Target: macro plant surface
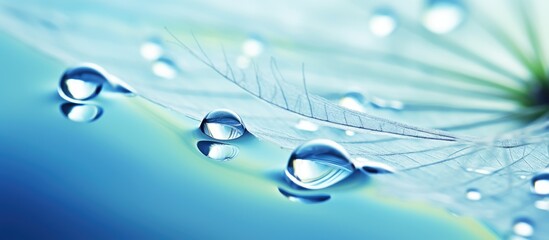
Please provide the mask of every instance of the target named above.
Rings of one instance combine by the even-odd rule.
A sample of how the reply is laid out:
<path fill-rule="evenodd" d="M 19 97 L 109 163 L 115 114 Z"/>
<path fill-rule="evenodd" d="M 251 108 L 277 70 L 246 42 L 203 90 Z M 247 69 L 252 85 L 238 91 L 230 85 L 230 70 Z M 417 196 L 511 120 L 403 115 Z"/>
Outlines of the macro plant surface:
<path fill-rule="evenodd" d="M 331 139 L 345 148 L 358 168 L 367 162 L 383 164 L 394 170 L 391 174 L 372 175 L 380 184 L 381 191 L 389 195 L 435 203 L 457 214 L 471 215 L 487 223 L 503 236 L 515 236 L 542 239 L 549 235 L 547 223 L 549 204 L 543 171 L 547 168 L 549 153 L 546 118 L 549 108 L 548 48 L 542 44 L 548 40 L 549 30 L 542 28 L 549 20 L 542 11 L 548 7 L 545 1 L 416 1 L 395 1 L 300 3 L 291 12 L 276 1 L 263 3 L 265 12 L 254 12 L 253 3 L 241 0 L 241 4 L 217 2 L 179 4 L 169 1 L 136 7 L 126 20 L 116 13 L 127 10 L 116 3 L 102 2 L 93 13 L 80 14 L 78 10 L 62 12 L 52 7 L 30 2 L 19 6 L 2 5 L 0 26 L 16 37 L 72 65 L 82 62 L 94 62 L 126 83 L 141 97 L 200 121 L 211 109 L 228 108 L 239 114 L 251 134 L 284 148 L 293 149 L 310 140 L 320 138 Z"/>

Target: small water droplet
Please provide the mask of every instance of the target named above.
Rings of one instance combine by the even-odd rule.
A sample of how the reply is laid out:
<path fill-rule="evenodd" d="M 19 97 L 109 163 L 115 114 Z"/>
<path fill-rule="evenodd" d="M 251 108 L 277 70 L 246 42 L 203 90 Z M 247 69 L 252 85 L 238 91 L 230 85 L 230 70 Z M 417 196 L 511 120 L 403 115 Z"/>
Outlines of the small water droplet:
<path fill-rule="evenodd" d="M 162 78 L 169 79 L 171 79 L 176 78 L 179 72 L 179 69 L 175 63 L 170 59 L 166 57 L 161 57 L 153 62 L 152 65 L 152 70 L 154 74 Z"/>
<path fill-rule="evenodd" d="M 464 20 L 466 12 L 465 11 L 465 7 L 460 0 L 430 0 L 427 5 L 423 15 L 423 25 L 430 31 L 438 34 L 442 34 L 450 32 L 457 28 Z"/>
<path fill-rule="evenodd" d="M 248 57 L 255 57 L 259 55 L 263 52 L 264 46 L 264 44 L 262 40 L 259 36 L 252 36 L 245 40 L 242 46 L 242 50 L 244 54 Z"/>
<path fill-rule="evenodd" d="M 378 162 L 369 160 L 365 158 L 359 157 L 355 158 L 354 162 L 356 166 L 357 166 L 364 172 L 370 174 L 384 174 L 393 173 L 397 171 L 392 167 L 383 163 Z"/>
<path fill-rule="evenodd" d="M 164 45 L 161 39 L 154 37 L 153 37 L 142 43 L 140 50 L 141 56 L 145 59 L 151 61 L 159 59 L 164 53 Z"/>
<path fill-rule="evenodd" d="M 539 200 L 538 200 L 534 202 L 535 207 L 541 210 L 549 211 L 549 198 L 544 198 Z"/>
<path fill-rule="evenodd" d="M 215 139 L 220 140 L 230 140 L 238 138 L 242 136 L 245 132 L 245 127 L 240 117 L 234 112 L 230 110 L 226 109 L 218 109 L 213 111 L 212 111 L 205 116 L 200 125 L 200 130 L 205 134 Z"/>
<path fill-rule="evenodd" d="M 200 141 L 197 143 L 197 147 L 201 153 L 210 158 L 216 160 L 222 161 L 226 161 L 232 159 L 238 155 L 239 151 L 238 147 L 228 144 L 210 141 Z"/>
<path fill-rule="evenodd" d="M 529 237 L 533 236 L 535 229 L 533 222 L 527 218 L 521 217 L 514 220 L 512 228 L 513 232 L 513 233 L 519 236 L 525 237 Z"/>
<path fill-rule="evenodd" d="M 333 185 L 350 176 L 355 170 L 354 165 L 350 162 L 349 157 L 345 149 L 338 144 L 330 140 L 320 139 L 307 142 L 301 145 L 294 150 L 289 158 L 287 167 L 285 171 L 286 176 L 294 183 L 304 188 L 311 189 L 322 189 Z"/>
<path fill-rule="evenodd" d="M 65 71 L 62 76 L 58 88 L 58 92 L 61 97 L 68 101 L 79 101 L 88 100 L 93 98 L 97 96 L 101 90 L 103 85 L 107 80 L 101 71 L 91 66 L 78 66 L 76 67 L 70 68 Z"/>
<path fill-rule="evenodd" d="M 376 36 L 381 37 L 385 37 L 390 35 L 394 32 L 398 25 L 397 17 L 392 9 L 388 8 L 380 8 L 375 10 L 369 20 L 369 27 L 371 32 Z"/>
<path fill-rule="evenodd" d="M 471 188 L 466 191 L 466 198 L 472 201 L 478 201 L 482 199 L 482 195 L 480 191 L 479 190 L 475 188 Z"/>
<path fill-rule="evenodd" d="M 296 202 L 310 204 L 325 202 L 331 198 L 330 195 L 321 194 L 311 195 L 305 195 L 292 193 L 283 189 L 279 187 L 278 189 L 280 193 L 286 197 L 291 201 Z"/>
<path fill-rule="evenodd" d="M 310 132 L 314 132 L 318 130 L 319 128 L 319 126 L 318 125 L 308 121 L 304 120 L 299 120 L 299 122 L 295 125 L 295 129 L 296 128 L 300 130 Z"/>
<path fill-rule="evenodd" d="M 96 105 L 86 104 L 67 103 L 62 103 L 60 108 L 63 114 L 69 119 L 75 122 L 91 122 L 97 120 L 101 116 L 103 112 L 102 108 Z"/>
<path fill-rule="evenodd" d="M 365 111 L 364 106 L 365 99 L 363 95 L 357 92 L 349 92 L 344 95 L 339 101 L 339 105 L 345 108 L 356 111 L 360 112 L 364 112 Z"/>
<path fill-rule="evenodd" d="M 533 176 L 531 180 L 531 191 L 536 194 L 539 195 L 549 195 L 549 170 L 545 170 Z"/>

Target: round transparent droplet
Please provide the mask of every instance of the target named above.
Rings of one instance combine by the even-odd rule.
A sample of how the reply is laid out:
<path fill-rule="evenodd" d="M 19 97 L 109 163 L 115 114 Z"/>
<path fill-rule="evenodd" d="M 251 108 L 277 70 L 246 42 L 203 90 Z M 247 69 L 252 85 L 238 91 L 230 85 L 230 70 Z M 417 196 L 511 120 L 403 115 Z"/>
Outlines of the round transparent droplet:
<path fill-rule="evenodd" d="M 205 134 L 215 139 L 220 140 L 230 140 L 238 138 L 242 136 L 245 132 L 245 127 L 241 119 L 237 114 L 230 110 L 224 109 L 219 109 L 210 112 L 205 116 L 200 125 L 200 130 Z"/>
<path fill-rule="evenodd" d="M 308 204 L 312 204 L 324 202 L 330 199 L 331 197 L 330 195 L 322 194 L 316 194 L 312 195 L 308 194 L 306 195 L 302 194 L 298 194 L 287 191 L 279 187 L 278 189 L 280 193 L 291 201 L 296 202 Z"/>
<path fill-rule="evenodd" d="M 515 235 L 523 237 L 530 237 L 534 235 L 535 229 L 533 222 L 530 219 L 526 218 L 517 218 L 513 223 L 512 230 Z"/>
<path fill-rule="evenodd" d="M 343 107 L 352 110 L 360 112 L 364 112 L 365 110 L 364 105 L 365 99 L 363 95 L 357 92 L 350 92 L 346 94 L 340 99 L 338 104 Z"/>
<path fill-rule="evenodd" d="M 479 190 L 475 188 L 471 188 L 466 191 L 466 198 L 469 200 L 474 201 L 478 201 L 482 199 L 482 195 L 480 191 Z"/>
<path fill-rule="evenodd" d="M 174 79 L 179 73 L 179 69 L 175 63 L 170 59 L 165 57 L 161 57 L 153 62 L 152 65 L 152 70 L 155 75 L 162 78 L 169 79 Z"/>
<path fill-rule="evenodd" d="M 70 68 L 65 71 L 61 77 L 58 89 L 59 95 L 63 98 L 68 101 L 82 101 L 91 99 L 97 96 L 100 92 L 104 83 L 108 81 L 107 80 L 100 70 L 94 68 L 90 66 L 77 66 L 79 67 Z"/>
<path fill-rule="evenodd" d="M 255 57 L 259 55 L 263 52 L 264 47 L 264 43 L 262 39 L 260 37 L 256 36 L 252 36 L 247 39 L 246 39 L 242 45 L 242 50 L 244 55 L 248 57 Z"/>
<path fill-rule="evenodd" d="M 549 170 L 544 170 L 544 171 L 537 174 L 532 177 L 531 182 L 531 190 L 534 194 L 541 195 L 549 195 Z"/>
<path fill-rule="evenodd" d="M 373 13 L 369 20 L 369 28 L 373 35 L 380 37 L 385 37 L 391 35 L 395 31 L 398 26 L 398 22 L 397 18 L 395 14 L 391 9 L 387 8 L 380 8 L 373 12 Z"/>
<path fill-rule="evenodd" d="M 142 43 L 142 44 L 140 48 L 140 52 L 142 57 L 147 60 L 151 61 L 159 59 L 164 53 L 164 46 L 162 40 L 158 38 L 151 38 Z"/>
<path fill-rule="evenodd" d="M 458 27 L 464 20 L 466 12 L 465 7 L 461 1 L 462 0 L 430 0 L 427 5 L 424 11 L 422 20 L 425 27 L 429 30 L 434 33 L 441 34 L 448 33 L 452 31 Z"/>
<path fill-rule="evenodd" d="M 233 145 L 229 144 L 222 143 L 210 141 L 200 141 L 197 143 L 197 147 L 202 154 L 212 159 L 220 161 L 227 161 L 232 159 L 237 156 L 239 152 L 239 148 Z"/>
<path fill-rule="evenodd" d="M 65 103 L 60 107 L 63 114 L 69 119 L 75 122 L 92 122 L 96 120 L 101 116 L 103 112 L 102 108 L 96 105 L 87 104 Z"/>
<path fill-rule="evenodd" d="M 350 158 L 344 148 L 331 140 L 318 139 L 307 142 L 301 145 L 294 150 L 289 158 L 285 174 L 292 182 L 301 187 L 309 189 L 322 189 L 333 185 L 350 176 L 355 170 L 354 165 L 350 162 Z"/>

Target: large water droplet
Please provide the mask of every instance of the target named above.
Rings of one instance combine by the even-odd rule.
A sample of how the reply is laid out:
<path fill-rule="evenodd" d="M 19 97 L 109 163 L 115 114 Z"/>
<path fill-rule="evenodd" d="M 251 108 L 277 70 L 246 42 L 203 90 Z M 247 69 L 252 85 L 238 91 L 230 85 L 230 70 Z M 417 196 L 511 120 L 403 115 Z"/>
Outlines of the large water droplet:
<path fill-rule="evenodd" d="M 466 198 L 472 201 L 478 201 L 482 199 L 482 195 L 480 191 L 478 189 L 474 188 L 471 188 L 466 191 Z"/>
<path fill-rule="evenodd" d="M 206 156 L 212 159 L 222 161 L 226 161 L 232 159 L 238 155 L 239 151 L 238 147 L 228 144 L 210 141 L 199 141 L 197 144 L 199 151 Z"/>
<path fill-rule="evenodd" d="M 279 187 L 278 189 L 280 193 L 289 199 L 290 201 L 303 203 L 310 204 L 325 202 L 331 198 L 330 195 L 321 194 L 309 195 L 304 195 L 300 194 L 292 193 L 283 189 Z"/>
<path fill-rule="evenodd" d="M 364 112 L 364 105 L 365 99 L 363 95 L 357 92 L 349 92 L 344 95 L 339 101 L 339 105 L 345 108 L 356 111 L 360 112 Z"/>
<path fill-rule="evenodd" d="M 95 105 L 85 104 L 67 103 L 63 103 L 60 108 L 63 114 L 69 119 L 76 122 L 91 122 L 96 120 L 102 115 L 103 111 L 101 107 Z"/>
<path fill-rule="evenodd" d="M 179 69 L 175 63 L 170 59 L 166 57 L 161 57 L 153 62 L 152 65 L 152 70 L 154 74 L 162 78 L 169 79 L 171 79 L 176 78 L 179 72 Z"/>
<path fill-rule="evenodd" d="M 350 162 L 348 154 L 342 146 L 330 140 L 318 139 L 303 144 L 296 148 L 292 153 L 289 159 L 285 173 L 288 178 L 297 185 L 309 189 L 322 189 L 333 185 L 350 176 L 355 170 L 354 165 Z"/>
<path fill-rule="evenodd" d="M 541 195 L 549 195 L 549 170 L 543 170 L 545 171 L 539 173 L 532 177 L 531 182 L 531 191 L 536 194 Z"/>
<path fill-rule="evenodd" d="M 427 5 L 423 17 L 423 25 L 430 31 L 438 34 L 442 34 L 450 32 L 457 28 L 463 21 L 465 17 L 465 7 L 460 0 L 430 0 Z"/>
<path fill-rule="evenodd" d="M 160 58 L 164 53 L 164 46 L 162 40 L 158 38 L 150 38 L 142 44 L 140 48 L 140 52 L 143 58 L 147 60 L 152 61 Z"/>
<path fill-rule="evenodd" d="M 526 218 L 521 217 L 514 220 L 512 228 L 513 232 L 513 233 L 519 236 L 526 237 L 531 237 L 534 233 L 535 229 L 534 225 L 532 221 Z"/>
<path fill-rule="evenodd" d="M 398 25 L 398 22 L 395 13 L 391 9 L 387 8 L 380 8 L 375 11 L 370 18 L 369 22 L 369 26 L 370 30 L 375 36 L 384 37 L 388 36 L 394 32 Z"/>
<path fill-rule="evenodd" d="M 96 69 L 91 66 L 80 66 L 67 69 L 61 77 L 58 89 L 59 95 L 63 98 L 68 101 L 79 101 L 88 100 L 93 98 L 97 96 L 101 90 L 103 85 L 107 80 L 100 70 Z"/>
<path fill-rule="evenodd" d="M 246 132 L 245 127 L 241 119 L 237 114 L 230 110 L 224 109 L 217 109 L 207 114 L 202 121 L 200 126 L 200 130 L 205 134 L 215 139 L 220 140 L 230 140 L 238 138 L 242 136 Z"/>
<path fill-rule="evenodd" d="M 259 55 L 263 52 L 264 46 L 263 40 L 258 36 L 252 36 L 245 40 L 242 46 L 242 50 L 245 56 L 250 57 L 255 57 Z"/>

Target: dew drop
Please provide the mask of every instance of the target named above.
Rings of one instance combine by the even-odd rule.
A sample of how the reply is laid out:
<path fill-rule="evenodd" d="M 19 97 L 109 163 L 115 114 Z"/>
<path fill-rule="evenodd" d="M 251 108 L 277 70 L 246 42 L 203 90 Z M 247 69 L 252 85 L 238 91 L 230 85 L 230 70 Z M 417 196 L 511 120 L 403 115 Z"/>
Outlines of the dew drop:
<path fill-rule="evenodd" d="M 364 112 L 365 111 L 364 106 L 365 99 L 363 95 L 357 92 L 349 92 L 344 95 L 339 101 L 339 105 L 345 108 L 356 111 L 360 112 Z"/>
<path fill-rule="evenodd" d="M 178 76 L 179 70 L 176 64 L 170 59 L 166 57 L 161 57 L 153 62 L 152 65 L 152 69 L 153 73 L 159 77 L 167 79 L 172 79 Z"/>
<path fill-rule="evenodd" d="M 88 100 L 93 98 L 97 96 L 101 90 L 103 85 L 107 80 L 103 74 L 97 69 L 91 66 L 79 66 L 70 68 L 65 71 L 62 76 L 58 88 L 58 92 L 61 97 L 68 101 L 79 101 Z"/>
<path fill-rule="evenodd" d="M 398 22 L 396 16 L 392 10 L 388 8 L 381 8 L 376 10 L 375 10 L 369 20 L 369 27 L 371 32 L 376 36 L 381 37 L 385 37 L 390 35 L 394 32 L 398 25 Z"/>
<path fill-rule="evenodd" d="M 458 27 L 463 21 L 465 17 L 465 7 L 460 0 L 430 0 L 427 5 L 423 15 L 423 25 L 430 31 L 439 34 L 449 33 Z"/>
<path fill-rule="evenodd" d="M 260 37 L 256 36 L 251 36 L 247 40 L 246 39 L 242 45 L 242 50 L 245 56 L 250 57 L 255 57 L 259 55 L 263 52 L 264 46 L 264 44 Z"/>
<path fill-rule="evenodd" d="M 286 197 L 291 201 L 296 202 L 308 204 L 312 204 L 324 202 L 330 199 L 331 197 L 332 196 L 323 194 L 309 195 L 305 195 L 292 193 L 283 189 L 279 187 L 278 189 L 280 193 Z"/>
<path fill-rule="evenodd" d="M 466 198 L 472 201 L 478 201 L 482 199 L 482 195 L 480 191 L 478 189 L 474 188 L 471 188 L 466 191 Z"/>
<path fill-rule="evenodd" d="M 63 103 L 60 107 L 63 114 L 69 119 L 75 122 L 92 122 L 96 120 L 101 116 L 103 112 L 102 108 L 96 105 L 86 104 L 67 103 Z"/>
<path fill-rule="evenodd" d="M 531 191 L 536 194 L 539 195 L 549 195 L 549 170 L 544 170 L 544 171 L 537 174 L 532 177 L 531 182 Z"/>
<path fill-rule="evenodd" d="M 534 225 L 529 219 L 521 217 L 522 218 L 517 218 L 513 223 L 512 229 L 514 234 L 523 237 L 530 237 L 533 235 L 535 230 Z"/>
<path fill-rule="evenodd" d="M 223 161 L 227 161 L 232 159 L 238 155 L 239 151 L 238 147 L 228 144 L 210 141 L 200 141 L 197 143 L 197 147 L 201 153 L 210 158 L 216 160 Z"/>
<path fill-rule="evenodd" d="M 319 128 L 319 126 L 318 125 L 308 121 L 302 119 L 298 121 L 299 122 L 295 125 L 295 129 L 296 128 L 300 130 L 310 132 L 314 132 L 318 130 Z"/>
<path fill-rule="evenodd" d="M 322 189 L 333 185 L 350 176 L 355 171 L 355 167 L 350 161 L 349 155 L 343 147 L 336 143 L 330 140 L 320 139 L 316 139 L 303 144 L 296 148 L 292 153 L 289 159 L 285 173 L 288 178 L 297 185 L 309 189 Z"/>
<path fill-rule="evenodd" d="M 200 130 L 205 134 L 215 139 L 220 140 L 230 140 L 238 138 L 242 136 L 245 132 L 245 127 L 240 117 L 234 112 L 230 110 L 226 109 L 218 109 L 208 113 L 201 122 L 200 126 Z"/>
<path fill-rule="evenodd" d="M 153 37 L 142 43 L 140 50 L 141 56 L 145 59 L 151 61 L 158 59 L 164 54 L 164 46 L 162 40 L 158 38 Z"/>

